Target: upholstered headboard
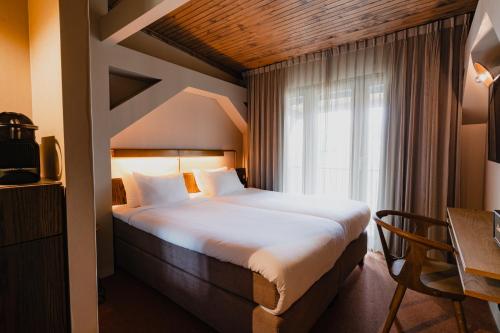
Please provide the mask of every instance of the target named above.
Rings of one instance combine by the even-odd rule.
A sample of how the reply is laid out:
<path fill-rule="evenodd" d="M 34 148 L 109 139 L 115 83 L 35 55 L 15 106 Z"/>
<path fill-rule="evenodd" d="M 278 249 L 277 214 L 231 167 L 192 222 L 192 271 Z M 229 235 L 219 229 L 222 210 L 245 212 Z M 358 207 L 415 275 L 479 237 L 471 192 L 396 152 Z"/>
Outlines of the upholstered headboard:
<path fill-rule="evenodd" d="M 126 204 L 127 202 L 126 196 L 126 192 L 121 178 L 113 178 L 112 181 L 112 205 L 119 205 Z"/>

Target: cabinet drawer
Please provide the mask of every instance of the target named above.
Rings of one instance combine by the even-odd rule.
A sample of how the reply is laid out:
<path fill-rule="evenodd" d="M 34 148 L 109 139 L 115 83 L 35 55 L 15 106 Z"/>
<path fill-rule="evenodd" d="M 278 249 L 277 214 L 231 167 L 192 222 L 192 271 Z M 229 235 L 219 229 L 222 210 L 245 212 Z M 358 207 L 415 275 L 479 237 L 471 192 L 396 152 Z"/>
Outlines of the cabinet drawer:
<path fill-rule="evenodd" d="M 64 196 L 63 187 L 59 184 L 48 184 L 38 186 L 0 187 L 0 246 L 5 246 L 13 244 L 42 238 L 60 234 L 63 232 L 64 205 L 63 204 Z"/>
<path fill-rule="evenodd" d="M 65 256 L 65 243 L 62 235 L 11 246 L 0 248 L 0 332 L 68 332 L 68 322 L 67 295 L 65 273 L 66 269 L 64 260 Z"/>

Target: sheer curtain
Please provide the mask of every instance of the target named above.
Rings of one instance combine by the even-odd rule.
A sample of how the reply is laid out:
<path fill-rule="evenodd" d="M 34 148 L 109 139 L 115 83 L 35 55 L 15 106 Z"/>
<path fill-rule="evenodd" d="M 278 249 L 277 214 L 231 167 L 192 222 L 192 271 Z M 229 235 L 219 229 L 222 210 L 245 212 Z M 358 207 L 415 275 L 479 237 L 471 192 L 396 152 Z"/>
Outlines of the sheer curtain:
<path fill-rule="evenodd" d="M 446 208 L 459 206 L 460 184 L 460 131 L 462 123 L 462 108 L 463 68 L 465 61 L 464 52 L 471 16 L 466 14 L 399 32 L 390 36 L 386 48 L 388 68 L 387 72 L 387 97 L 384 121 L 380 182 L 385 185 L 380 189 L 378 206 L 390 209 L 401 210 L 442 219 L 446 219 Z M 391 246 L 398 255 L 404 252 L 405 247 L 401 237 L 390 238 Z M 437 240 L 445 240 L 447 234 L 445 228 L 433 228 L 428 236 Z M 404 229 L 409 229 L 410 225 L 399 219 L 391 222 Z"/>
<path fill-rule="evenodd" d="M 373 212 L 381 208 L 403 210 L 441 218 L 445 216 L 446 207 L 458 204 L 459 132 L 461 124 L 461 91 L 463 82 L 464 47 L 471 15 L 465 14 L 376 38 L 302 56 L 277 64 L 248 72 L 250 133 L 249 174 L 250 186 L 298 193 L 326 195 L 363 201 L 369 204 Z M 370 250 L 381 250 L 375 227 L 372 222 L 368 229 Z M 444 235 L 436 232 L 431 237 L 442 239 Z"/>
<path fill-rule="evenodd" d="M 372 207 L 377 207 L 377 202 L 382 128 L 385 100 L 384 48 L 383 44 L 377 45 L 375 39 L 369 42 L 352 44 L 299 59 L 288 69 L 285 93 L 284 117 L 283 180 L 283 191 L 288 192 L 327 195 L 339 198 L 349 198 L 367 202 Z M 371 240 L 375 240 L 375 229 L 370 226 Z"/>

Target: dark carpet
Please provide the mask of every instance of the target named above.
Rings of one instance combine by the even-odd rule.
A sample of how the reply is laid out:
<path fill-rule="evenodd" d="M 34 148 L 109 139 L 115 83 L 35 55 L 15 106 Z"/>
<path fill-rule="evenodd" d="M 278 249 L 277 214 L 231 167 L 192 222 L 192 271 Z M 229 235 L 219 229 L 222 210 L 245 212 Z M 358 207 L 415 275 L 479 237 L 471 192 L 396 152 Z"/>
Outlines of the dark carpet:
<path fill-rule="evenodd" d="M 100 333 L 115 332 L 214 332 L 211 328 L 168 299 L 124 272 L 119 271 L 114 275 L 101 281 L 106 290 L 106 302 L 99 306 Z M 335 299 L 316 324 L 312 331 L 316 333 L 330 332 L 334 333 L 378 332 L 382 327 L 395 286 L 395 284 L 388 274 L 383 257 L 376 254 L 368 254 L 363 269 L 356 268 L 351 274 Z M 408 291 L 404 299 L 391 332 L 422 333 L 430 333 L 457 332 L 451 301 L 432 297 Z M 464 303 L 465 312 L 469 332 L 484 333 L 497 331 L 487 304 L 487 303 L 469 297 Z"/>

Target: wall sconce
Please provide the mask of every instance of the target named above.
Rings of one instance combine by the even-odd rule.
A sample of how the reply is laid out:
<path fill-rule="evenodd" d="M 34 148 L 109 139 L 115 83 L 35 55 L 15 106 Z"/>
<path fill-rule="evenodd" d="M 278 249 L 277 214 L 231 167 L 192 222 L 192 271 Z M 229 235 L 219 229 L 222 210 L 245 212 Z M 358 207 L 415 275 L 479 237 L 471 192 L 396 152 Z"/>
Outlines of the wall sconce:
<path fill-rule="evenodd" d="M 474 68 L 477 74 L 476 78 L 476 82 L 483 83 L 488 87 L 500 76 L 500 48 L 498 46 L 494 48 L 486 51 L 476 52 L 472 52 L 471 56 L 472 58 Z"/>

